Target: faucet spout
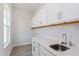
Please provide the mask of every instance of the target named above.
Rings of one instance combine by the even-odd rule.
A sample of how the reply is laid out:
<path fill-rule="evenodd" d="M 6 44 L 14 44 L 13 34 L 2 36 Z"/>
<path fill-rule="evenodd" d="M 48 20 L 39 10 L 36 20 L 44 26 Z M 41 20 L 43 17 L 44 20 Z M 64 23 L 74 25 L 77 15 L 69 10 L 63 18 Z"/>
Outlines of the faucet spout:
<path fill-rule="evenodd" d="M 67 44 L 67 37 L 66 33 L 63 33 L 63 36 L 65 40 L 64 44 Z"/>

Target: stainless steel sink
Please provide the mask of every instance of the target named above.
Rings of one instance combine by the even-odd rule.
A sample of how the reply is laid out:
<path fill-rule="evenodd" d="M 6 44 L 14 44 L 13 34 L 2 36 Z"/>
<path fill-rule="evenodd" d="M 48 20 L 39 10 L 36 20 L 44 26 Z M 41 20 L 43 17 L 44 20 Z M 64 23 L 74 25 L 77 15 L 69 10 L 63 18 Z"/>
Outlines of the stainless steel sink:
<path fill-rule="evenodd" d="M 54 44 L 49 46 L 51 47 L 51 48 L 57 51 L 65 51 L 69 49 L 71 49 L 66 46 L 59 44 Z"/>

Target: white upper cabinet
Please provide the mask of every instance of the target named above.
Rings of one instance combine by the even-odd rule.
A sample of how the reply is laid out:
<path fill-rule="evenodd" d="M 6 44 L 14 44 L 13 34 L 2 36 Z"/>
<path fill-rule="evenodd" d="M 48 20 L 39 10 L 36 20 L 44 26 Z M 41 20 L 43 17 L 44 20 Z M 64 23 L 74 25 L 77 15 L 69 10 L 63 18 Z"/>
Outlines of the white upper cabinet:
<path fill-rule="evenodd" d="M 34 27 L 35 23 L 34 25 L 35 21 L 34 23 L 34 18 L 33 16 L 31 23 L 32 27 Z"/>
<path fill-rule="evenodd" d="M 73 19 L 74 20 L 78 18 L 79 18 L 79 4 L 77 3 L 46 3 L 48 4 L 44 4 L 40 9 L 36 15 L 34 17 L 32 22 L 33 24 L 31 25 L 36 26 L 41 26 L 49 24 L 53 24 L 57 22 L 57 23 L 63 21 L 68 20 L 72 20 Z"/>
<path fill-rule="evenodd" d="M 32 20 L 32 27 L 38 26 L 38 19 L 37 15 L 35 15 Z"/>
<path fill-rule="evenodd" d="M 46 4 L 42 6 L 38 13 L 38 20 L 40 27 L 42 25 L 46 25 L 47 23 L 47 5 Z"/>
<path fill-rule="evenodd" d="M 46 4 L 41 7 L 39 8 L 41 8 L 36 14 L 33 18 L 32 21 L 32 27 L 40 26 L 48 24 L 47 23 L 47 8 Z"/>
<path fill-rule="evenodd" d="M 53 24 L 53 23 L 58 21 L 59 19 L 59 14 L 60 8 L 60 4 L 56 3 L 49 3 L 48 6 L 48 24 Z"/>
<path fill-rule="evenodd" d="M 63 3 L 65 4 L 61 4 L 61 19 L 66 20 L 70 20 L 74 19 L 79 18 L 79 4 L 75 3 Z"/>
<path fill-rule="evenodd" d="M 78 18 L 79 18 L 79 4 L 77 3 L 48 3 L 50 4 L 46 4 L 48 5 L 48 10 L 47 8 L 48 12 L 47 14 L 48 16 L 48 24 L 52 24 L 56 22 L 59 22 L 63 20 L 65 21 L 66 20 L 70 20 L 74 19 L 74 20 Z"/>

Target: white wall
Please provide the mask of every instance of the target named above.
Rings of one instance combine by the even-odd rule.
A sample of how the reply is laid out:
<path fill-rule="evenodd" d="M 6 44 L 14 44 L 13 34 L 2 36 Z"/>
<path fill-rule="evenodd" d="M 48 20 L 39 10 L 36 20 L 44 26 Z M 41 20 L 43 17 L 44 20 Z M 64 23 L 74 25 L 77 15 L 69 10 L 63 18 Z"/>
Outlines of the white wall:
<path fill-rule="evenodd" d="M 25 11 L 27 10 L 16 8 L 14 8 L 14 13 L 12 14 L 14 14 L 13 18 L 14 16 L 13 27 L 13 38 L 12 39 L 15 47 L 17 45 L 27 44 L 31 42 L 32 40 L 31 41 L 32 37 L 31 25 L 30 21 L 31 21 L 32 14 L 28 12 Z"/>
<path fill-rule="evenodd" d="M 63 25 L 57 26 L 53 26 L 42 28 L 35 29 L 35 33 L 36 31 L 38 36 L 48 39 L 47 38 L 50 40 L 57 40 L 52 38 L 58 38 L 57 41 L 64 41 L 63 37 L 62 39 L 62 34 L 65 33 L 67 34 L 67 39 L 68 41 L 72 41 L 73 45 L 78 46 L 79 48 L 79 23 L 77 24 L 73 24 Z"/>
<path fill-rule="evenodd" d="M 11 8 L 11 41 L 9 45 L 5 48 L 4 49 L 4 44 L 3 39 L 4 41 L 3 32 L 3 17 L 4 19 L 3 14 L 3 4 L 0 4 L 0 55 L 5 56 L 11 55 L 10 54 L 13 47 L 14 46 L 19 45 L 26 44 L 30 43 L 32 38 L 31 25 L 30 21 L 31 21 L 32 14 L 28 12 L 26 12 L 26 10 L 14 8 Z"/>

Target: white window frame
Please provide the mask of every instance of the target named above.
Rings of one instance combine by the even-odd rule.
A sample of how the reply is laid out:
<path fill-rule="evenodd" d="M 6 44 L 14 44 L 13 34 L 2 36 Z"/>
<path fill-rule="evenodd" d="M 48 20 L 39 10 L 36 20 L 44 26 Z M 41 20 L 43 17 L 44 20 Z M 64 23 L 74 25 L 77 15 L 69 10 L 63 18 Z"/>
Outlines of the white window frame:
<path fill-rule="evenodd" d="M 4 4 L 4 48 L 6 48 L 10 42 L 10 6 L 9 8 L 8 4 Z"/>

